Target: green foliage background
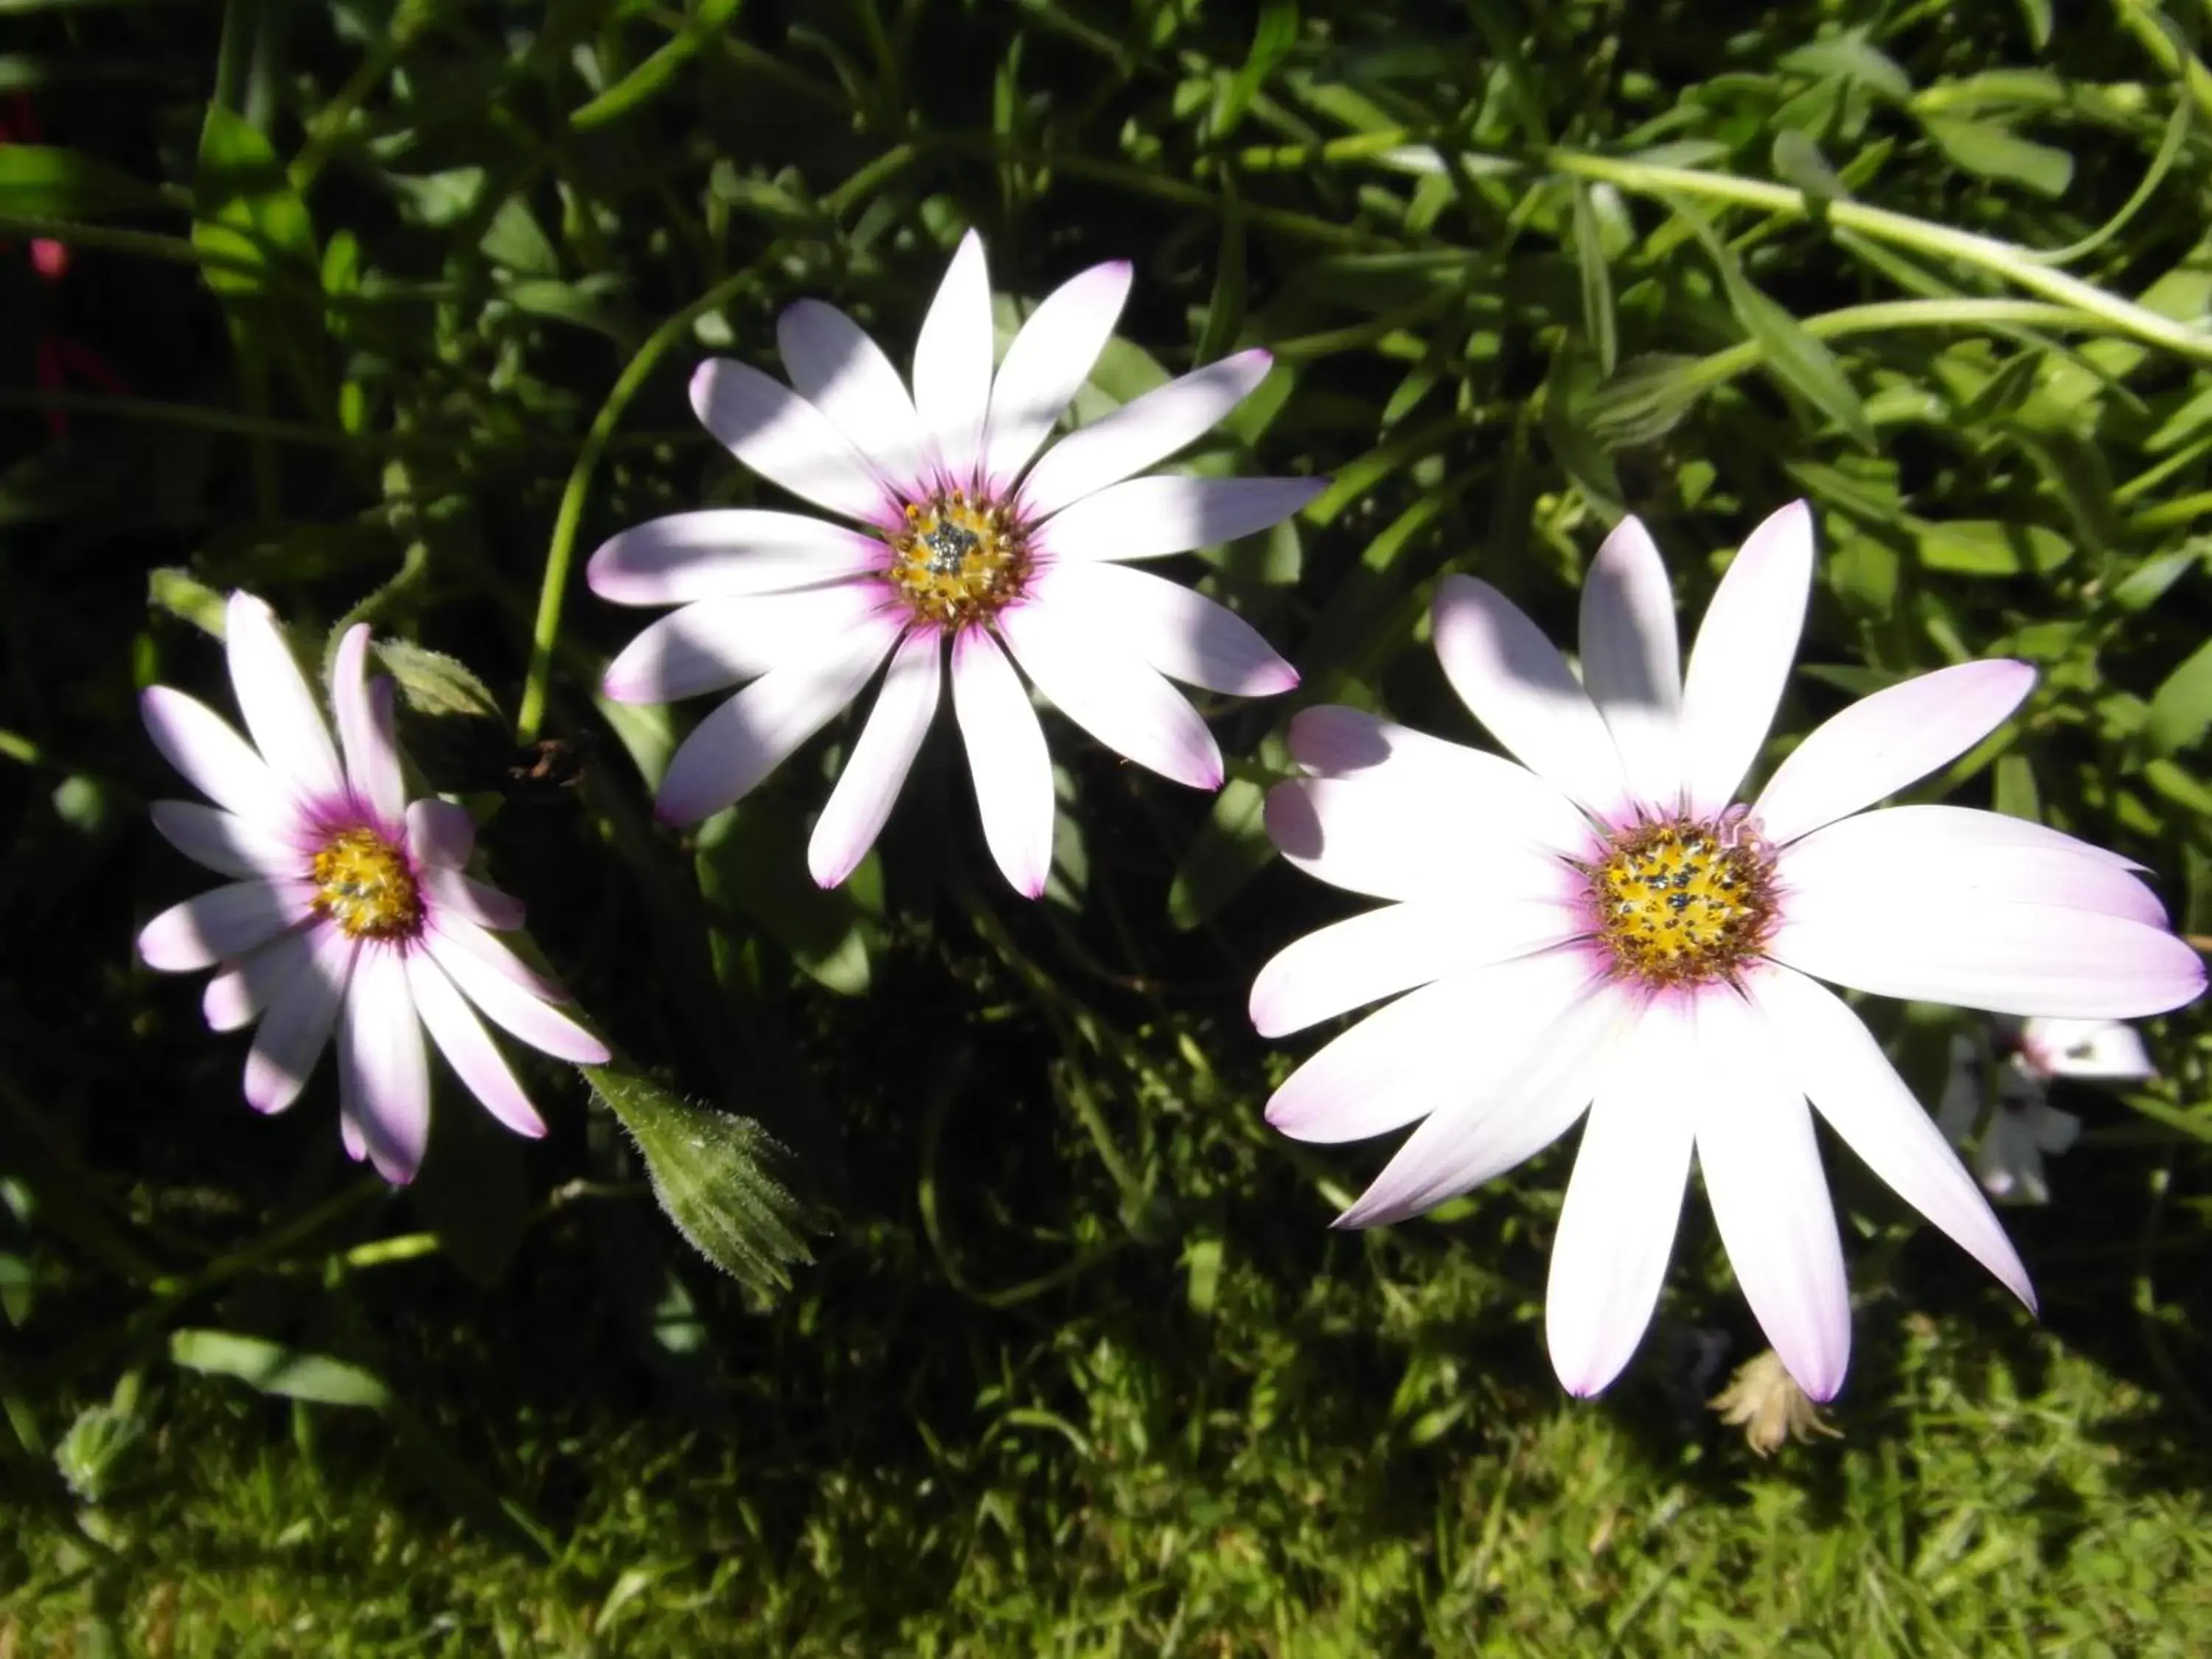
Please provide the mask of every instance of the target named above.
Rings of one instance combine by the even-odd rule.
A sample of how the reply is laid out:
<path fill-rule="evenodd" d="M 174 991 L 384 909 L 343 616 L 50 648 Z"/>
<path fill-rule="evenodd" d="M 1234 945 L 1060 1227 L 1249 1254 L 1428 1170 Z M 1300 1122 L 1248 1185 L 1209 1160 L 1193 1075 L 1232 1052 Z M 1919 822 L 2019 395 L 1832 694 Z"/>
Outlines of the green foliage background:
<path fill-rule="evenodd" d="M 1044 903 L 1012 900 L 984 860 L 957 752 L 933 741 L 879 852 L 842 892 L 817 895 L 799 853 L 845 729 L 689 841 L 650 828 L 646 782 L 685 720 L 597 705 L 597 672 L 638 623 L 586 595 L 574 565 L 613 528 L 755 489 L 688 418 L 683 380 L 707 352 L 769 363 L 775 313 L 804 295 L 848 306 L 901 356 L 957 234 L 981 228 L 1008 314 L 1093 260 L 1134 258 L 1134 300 L 1079 416 L 1246 343 L 1271 347 L 1279 372 L 1190 465 L 1335 478 L 1295 526 L 1206 556 L 1204 577 L 1301 665 L 1304 701 L 1353 701 L 1467 740 L 1421 632 L 1437 575 L 1476 570 L 1564 633 L 1583 563 L 1624 509 L 1652 525 L 1692 612 L 1742 532 L 1787 498 L 1812 498 L 1825 553 L 1783 744 L 1854 693 L 1974 654 L 2027 657 L 2044 678 L 2020 720 L 1921 791 L 2038 817 L 2140 857 L 2189 932 L 2212 933 L 2212 662 L 2203 525 L 2212 512 L 2212 83 L 2192 0 L 1825 0 L 1762 8 L 1613 0 L 790 0 L 147 3 L 5 0 L 0 89 L 31 102 L 47 142 L 0 148 L 0 1652 L 2193 1654 L 2211 1623 L 2205 1375 L 2212 1123 L 2200 1013 L 2153 1028 L 2164 1077 L 2136 1095 L 2068 1100 L 2090 1123 L 2048 1210 L 2009 1217 L 2045 1299 L 2039 1328 L 1832 1147 L 1861 1310 L 1841 1438 L 1757 1463 L 1699 1403 L 1759 1343 L 1694 1198 L 1659 1322 L 1628 1378 L 1599 1404 L 1564 1401 L 1541 1357 L 1542 1266 L 1571 1146 L 1419 1223 L 1364 1237 L 1325 1230 L 1382 1149 L 1301 1150 L 1266 1130 L 1260 1106 L 1297 1054 L 1252 1036 L 1242 999 L 1261 960 L 1347 903 L 1269 860 L 1255 811 L 1291 702 L 1217 710 L 1233 783 L 1212 804 L 1117 763 L 1063 725 L 1060 871 Z M 178 789 L 137 727 L 135 690 L 158 678 L 223 700 L 209 597 L 245 585 L 275 602 L 309 647 L 347 620 L 395 641 L 417 762 L 483 814 L 492 871 L 630 1067 L 594 1081 L 537 1067 L 552 1136 L 526 1146 L 450 1100 L 418 1186 L 391 1195 L 339 1154 L 326 1079 L 274 1121 L 238 1103 L 241 1044 L 202 1030 L 196 989 L 132 964 L 133 927 L 195 883 L 141 810 Z M 639 1152 L 704 1121 L 718 1159 L 664 1189 L 743 1279 L 719 1275 L 656 1212 Z M 1885 1032 L 1931 1098 L 1952 1016 L 1884 1007 Z M 129 389 L 35 384 L 41 340 L 96 349 Z M 25 242 L 66 240 L 69 274 L 39 281 Z"/>

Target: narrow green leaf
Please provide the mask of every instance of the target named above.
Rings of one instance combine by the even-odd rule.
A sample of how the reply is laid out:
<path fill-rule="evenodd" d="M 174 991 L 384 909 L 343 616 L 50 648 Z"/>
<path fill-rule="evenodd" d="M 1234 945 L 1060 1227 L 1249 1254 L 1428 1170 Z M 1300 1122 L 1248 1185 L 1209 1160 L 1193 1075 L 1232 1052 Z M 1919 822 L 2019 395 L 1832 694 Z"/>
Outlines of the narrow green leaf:
<path fill-rule="evenodd" d="M 2212 726 L 2212 641 L 2199 647 L 2168 676 L 2151 698 L 2144 728 L 2144 737 L 2155 753 L 2172 754 L 2198 743 Z"/>
<path fill-rule="evenodd" d="M 161 567 L 149 572 L 149 605 L 152 609 L 166 611 L 219 639 L 224 636 L 227 599 L 181 568 Z"/>
<path fill-rule="evenodd" d="M 1771 150 L 1771 163 L 1778 178 L 1800 190 L 1814 201 L 1824 202 L 1849 196 L 1849 192 L 1817 142 L 1812 136 L 1796 127 L 1786 127 L 1777 132 Z"/>
<path fill-rule="evenodd" d="M 2020 137 L 2009 129 L 1996 123 L 1931 115 L 1922 118 L 1924 130 L 1954 165 L 1978 176 L 2021 185 L 2049 198 L 2063 194 L 2072 180 L 2074 162 L 2068 152 Z"/>
<path fill-rule="evenodd" d="M 679 32 L 615 84 L 569 113 L 568 125 L 580 131 L 607 124 L 649 100 L 667 85 L 678 70 L 722 31 L 738 10 L 742 0 L 703 0 L 696 15 Z"/>
<path fill-rule="evenodd" d="M 2021 13 L 2028 30 L 2032 46 L 2039 52 L 2048 46 L 2053 28 L 2053 9 L 2050 0 L 2020 0 Z"/>
<path fill-rule="evenodd" d="M 1198 927 L 1219 911 L 1273 857 L 1274 849 L 1264 830 L 1263 813 L 1266 791 L 1260 784 L 1245 777 L 1232 777 L 1219 793 L 1207 820 L 1194 836 L 1176 869 L 1167 896 L 1167 914 L 1171 927 L 1184 933 Z"/>
<path fill-rule="evenodd" d="M 1618 358 L 1618 329 L 1609 267 L 1599 221 L 1590 200 L 1589 185 L 1577 181 L 1572 190 L 1572 231 L 1574 249 L 1581 279 L 1581 293 L 1585 331 L 1595 345 L 1601 372 L 1608 378 L 1614 373 Z"/>
<path fill-rule="evenodd" d="M 707 821 L 697 836 L 696 866 L 702 896 L 727 921 L 734 912 L 748 918 L 788 952 L 795 964 L 826 987 L 846 996 L 865 994 L 872 978 L 866 924 L 853 882 L 827 890 L 797 875 L 805 868 L 808 829 L 798 814 L 774 795 L 756 795 Z"/>
<path fill-rule="evenodd" d="M 1720 267 L 1732 309 L 1751 338 L 1759 345 L 1767 368 L 1784 384 L 1808 399 L 1870 453 L 1877 447 L 1874 429 L 1857 394 L 1833 353 L 1823 343 L 1807 331 L 1786 309 L 1758 289 L 1742 274 L 1732 255 L 1724 258 Z"/>
<path fill-rule="evenodd" d="M 1827 38 L 1792 50 L 1776 60 L 1780 69 L 1814 78 L 1835 75 L 1856 82 L 1896 102 L 1905 102 L 1914 92 L 1910 77 L 1898 62 L 1868 42 L 1862 30 Z"/>
<path fill-rule="evenodd" d="M 323 1404 L 385 1410 L 392 1403 L 389 1389 L 382 1381 L 362 1369 L 328 1357 L 292 1349 L 265 1340 L 216 1329 L 185 1328 L 171 1334 L 170 1358 L 180 1367 L 198 1372 L 233 1376 L 266 1394 Z"/>
<path fill-rule="evenodd" d="M 1969 575 L 2008 576 L 2026 573 L 2047 574 L 2063 566 L 2075 553 L 2074 543 L 2046 526 L 1987 520 L 1953 520 L 1942 522 L 1917 522 L 1911 526 L 1919 560 L 1925 568 Z"/>
<path fill-rule="evenodd" d="M 787 1154 L 755 1121 L 686 1101 L 641 1076 L 607 1066 L 581 1067 L 597 1096 L 623 1122 L 644 1158 L 656 1198 L 680 1233 L 714 1266 L 760 1292 L 788 1287 L 788 1265 L 812 1261 L 802 1236 L 811 1229 L 806 1210 L 779 1178 Z"/>
<path fill-rule="evenodd" d="M 158 190 L 122 170 L 69 149 L 32 145 L 0 143 L 0 213 L 33 218 L 77 219 L 161 205 L 163 200 Z"/>
<path fill-rule="evenodd" d="M 1296 43 L 1299 28 L 1299 14 L 1294 0 L 1265 0 L 1257 24 L 1252 46 L 1243 64 L 1221 87 L 1212 111 L 1212 137 L 1216 142 L 1227 138 L 1242 121 L 1260 87 L 1280 64 Z"/>

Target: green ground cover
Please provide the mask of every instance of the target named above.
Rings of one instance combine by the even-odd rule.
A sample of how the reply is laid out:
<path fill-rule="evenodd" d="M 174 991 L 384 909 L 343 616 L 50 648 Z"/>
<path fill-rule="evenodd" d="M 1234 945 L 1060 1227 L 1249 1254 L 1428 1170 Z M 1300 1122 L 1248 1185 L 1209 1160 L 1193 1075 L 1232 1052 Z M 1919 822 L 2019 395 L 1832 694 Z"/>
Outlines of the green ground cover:
<path fill-rule="evenodd" d="M 2197 1654 L 2212 1645 L 2207 1496 L 2212 1108 L 2203 1012 L 2147 1025 L 2163 1075 L 2139 1091 L 2067 1095 L 2088 1127 L 2042 1208 L 2005 1212 L 2045 1301 L 2039 1325 L 1832 1146 L 1857 1313 L 1852 1376 L 1820 1438 L 1761 1460 L 1703 1403 L 1762 1345 L 1694 1194 L 1655 1328 L 1623 1382 L 1591 1403 L 1566 1400 L 1543 1356 L 1544 1269 L 1571 1146 L 1413 1224 L 1365 1235 L 1327 1231 L 1383 1149 L 1295 1146 L 1260 1111 L 1313 1038 L 1256 1039 L 1243 1000 L 1260 962 L 1350 904 L 1272 858 L 1255 815 L 1291 707 L 1348 701 L 1470 741 L 1421 620 L 1440 574 L 1480 573 L 1564 634 L 1589 555 L 1623 510 L 1652 525 L 1692 616 L 1746 530 L 1793 496 L 1814 505 L 1823 563 L 1777 751 L 1853 694 L 1972 655 L 2025 657 L 2043 677 L 2020 720 L 1916 793 L 2033 817 L 2141 859 L 2186 933 L 2212 934 L 2212 664 L 2203 525 L 2212 512 L 2212 10 L 2137 0 L 1785 4 L 958 0 L 0 3 L 0 1654 Z M 576 567 L 614 529 L 755 488 L 690 421 L 684 379 L 710 353 L 771 365 L 776 313 L 809 295 L 848 307 L 902 360 L 950 249 L 971 225 L 988 239 L 995 288 L 1027 303 L 1097 259 L 1135 261 L 1134 297 L 1079 416 L 1246 344 L 1273 349 L 1279 371 L 1194 464 L 1336 480 L 1290 527 L 1184 562 L 1305 672 L 1297 699 L 1208 707 L 1233 777 L 1218 804 L 1126 766 L 1062 724 L 1060 873 L 1044 902 L 1013 898 L 985 858 L 956 744 L 934 738 L 878 852 L 836 894 L 805 882 L 802 850 L 848 724 L 696 836 L 653 829 L 641 776 L 699 708 L 623 719 L 592 690 L 637 622 L 586 593 Z M 637 1068 L 787 1146 L 757 1182 L 745 1138 L 708 1198 L 740 1227 L 748 1273 L 721 1274 L 671 1229 L 615 1114 L 550 1061 L 526 1073 L 553 1133 L 526 1145 L 447 1098 L 422 1181 L 393 1194 L 339 1152 L 330 1075 L 270 1121 L 238 1099 L 242 1042 L 204 1030 L 196 988 L 133 963 L 134 928 L 195 885 L 143 812 L 178 787 L 138 728 L 133 694 L 155 680 L 223 700 L 208 599 L 244 586 L 313 641 L 343 620 L 416 644 L 405 732 L 425 775 L 478 812 L 492 872 L 529 902 L 534 939 Z M 1868 1007 L 1931 1103 L 1956 1014 Z"/>

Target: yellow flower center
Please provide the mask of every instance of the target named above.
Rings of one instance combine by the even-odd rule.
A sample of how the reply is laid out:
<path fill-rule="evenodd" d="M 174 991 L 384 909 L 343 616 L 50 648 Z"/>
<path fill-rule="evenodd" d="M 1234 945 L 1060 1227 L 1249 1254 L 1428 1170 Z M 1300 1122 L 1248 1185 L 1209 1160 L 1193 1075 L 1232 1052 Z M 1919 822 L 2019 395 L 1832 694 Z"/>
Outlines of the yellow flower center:
<path fill-rule="evenodd" d="M 1732 978 L 1741 964 L 1759 953 L 1774 918 L 1771 854 L 1739 820 L 1705 823 L 1680 819 L 1635 826 L 1614 836 L 1608 855 L 1585 869 L 1599 938 L 1611 952 L 1618 972 L 1657 988 L 1694 985 Z"/>
<path fill-rule="evenodd" d="M 896 555 L 888 578 L 919 617 L 951 632 L 992 616 L 1022 593 L 1032 566 L 1025 536 L 1006 505 L 955 489 L 905 507 L 905 529 L 889 537 Z"/>
<path fill-rule="evenodd" d="M 422 904 L 416 878 L 404 854 L 373 830 L 356 827 L 337 833 L 313 858 L 312 873 L 319 890 L 313 902 L 315 910 L 331 918 L 349 938 L 388 939 L 413 936 L 421 925 Z"/>

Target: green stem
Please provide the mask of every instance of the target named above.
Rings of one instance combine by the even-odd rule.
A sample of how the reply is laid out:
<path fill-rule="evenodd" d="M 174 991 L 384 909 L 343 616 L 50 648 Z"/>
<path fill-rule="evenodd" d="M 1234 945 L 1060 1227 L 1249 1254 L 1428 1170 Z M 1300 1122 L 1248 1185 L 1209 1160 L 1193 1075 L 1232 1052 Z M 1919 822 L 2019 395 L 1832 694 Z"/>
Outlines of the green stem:
<path fill-rule="evenodd" d="M 1604 182 L 1634 193 L 1659 198 L 1681 193 L 1759 209 L 1790 218 L 1821 218 L 1837 228 L 1976 267 L 2057 304 L 2103 319 L 2118 331 L 2194 359 L 2212 361 L 2212 334 L 2175 322 L 2068 274 L 2040 264 L 2026 251 L 2000 240 L 1848 200 L 1817 201 L 1795 188 L 1709 172 L 1554 149 L 1542 152 L 1542 162 L 1555 173 Z"/>
<path fill-rule="evenodd" d="M 401 0 L 386 33 L 378 39 L 343 85 L 309 120 L 307 140 L 288 167 L 288 177 L 295 191 L 304 195 L 336 149 L 353 114 L 388 75 L 432 17 L 432 7 L 424 0 Z"/>

